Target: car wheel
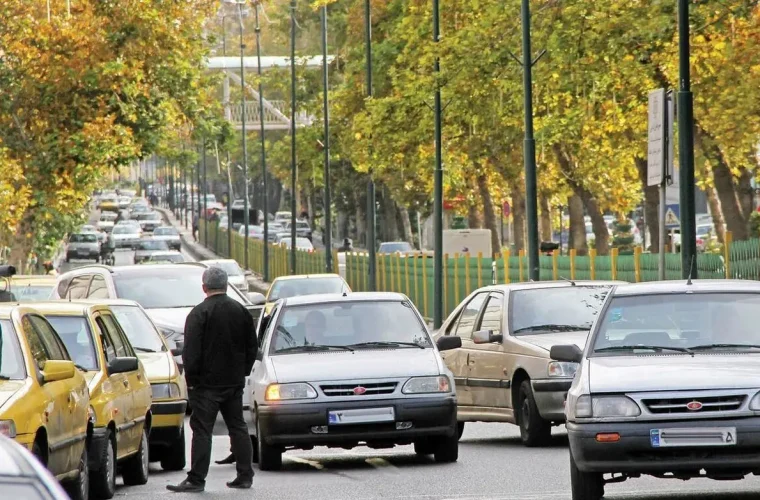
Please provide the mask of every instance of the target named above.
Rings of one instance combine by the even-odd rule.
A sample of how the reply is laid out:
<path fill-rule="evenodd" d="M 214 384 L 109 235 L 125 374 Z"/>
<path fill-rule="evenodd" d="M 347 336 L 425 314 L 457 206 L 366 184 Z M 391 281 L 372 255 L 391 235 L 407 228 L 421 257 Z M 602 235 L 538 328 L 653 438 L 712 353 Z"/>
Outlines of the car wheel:
<path fill-rule="evenodd" d="M 42 447 L 36 439 L 33 444 L 32 450 L 32 454 L 36 457 L 39 462 L 47 468 L 47 464 L 45 458 Z"/>
<path fill-rule="evenodd" d="M 434 445 L 434 457 L 436 462 L 441 463 L 447 463 L 456 462 L 458 459 L 458 447 L 459 437 L 455 431 L 451 436 L 443 436 L 438 438 L 433 441 Z"/>
<path fill-rule="evenodd" d="M 551 424 L 540 416 L 529 380 L 524 380 L 521 384 L 518 393 L 518 404 L 516 408 L 518 424 L 520 428 L 521 439 L 524 445 L 529 447 L 544 446 L 551 440 Z"/>
<path fill-rule="evenodd" d="M 98 461 L 101 465 L 99 470 L 90 473 L 90 492 L 93 497 L 107 500 L 113 498 L 115 491 L 115 447 L 113 438 L 108 430 L 105 437 L 106 444 L 104 447 Z"/>
<path fill-rule="evenodd" d="M 414 441 L 414 450 L 416 454 L 421 456 L 430 455 L 434 454 L 436 449 L 435 443 L 428 438 L 424 438 Z"/>
<path fill-rule="evenodd" d="M 89 496 L 89 473 L 87 445 L 85 442 L 78 466 L 78 471 L 79 473 L 77 479 L 67 484 L 65 487 L 66 492 L 68 493 L 72 500 L 88 500 Z"/>
<path fill-rule="evenodd" d="M 183 470 L 186 464 L 186 455 L 185 442 L 184 427 L 181 427 L 179 437 L 171 444 L 169 448 L 165 449 L 164 454 L 161 460 L 161 466 L 164 470 L 171 471 L 176 471 Z"/>
<path fill-rule="evenodd" d="M 604 495 L 604 483 L 602 473 L 583 472 L 578 469 L 571 451 L 570 454 L 570 468 L 571 484 L 572 500 L 600 500 Z"/>
<path fill-rule="evenodd" d="M 461 439 L 462 436 L 464 431 L 465 426 L 465 422 L 458 422 L 457 427 L 457 431 L 458 439 Z"/>
<path fill-rule="evenodd" d="M 143 485 L 147 483 L 149 472 L 148 430 L 143 428 L 139 449 L 137 453 L 125 461 L 122 470 L 123 481 L 125 485 Z"/>
<path fill-rule="evenodd" d="M 265 436 L 262 432 L 261 427 L 260 420 L 257 415 L 256 422 L 256 434 L 258 461 L 259 469 L 263 471 L 268 471 L 279 470 L 282 465 L 282 450 L 279 448 L 266 443 Z"/>

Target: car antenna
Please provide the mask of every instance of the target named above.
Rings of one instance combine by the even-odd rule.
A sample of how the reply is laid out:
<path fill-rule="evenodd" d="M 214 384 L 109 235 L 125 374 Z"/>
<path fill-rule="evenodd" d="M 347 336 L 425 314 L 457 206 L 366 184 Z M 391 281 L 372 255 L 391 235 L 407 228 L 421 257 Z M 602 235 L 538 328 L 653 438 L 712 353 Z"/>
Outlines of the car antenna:
<path fill-rule="evenodd" d="M 559 276 L 560 279 L 564 281 L 569 282 L 572 286 L 576 286 L 576 284 L 574 280 L 569 279 L 562 276 Z"/>
<path fill-rule="evenodd" d="M 692 256 L 689 272 L 686 284 L 688 285 L 692 285 L 692 277 L 696 258 L 696 254 Z"/>

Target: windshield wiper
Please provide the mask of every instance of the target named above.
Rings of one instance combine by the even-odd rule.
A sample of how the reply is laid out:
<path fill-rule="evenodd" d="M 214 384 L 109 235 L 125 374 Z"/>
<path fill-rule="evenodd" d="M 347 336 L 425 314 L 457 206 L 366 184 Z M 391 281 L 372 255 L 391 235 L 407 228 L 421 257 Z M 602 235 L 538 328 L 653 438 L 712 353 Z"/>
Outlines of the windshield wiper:
<path fill-rule="evenodd" d="M 690 348 L 652 345 L 636 345 L 624 346 L 611 346 L 600 348 L 594 350 L 595 353 L 602 352 L 627 351 L 636 350 L 649 350 L 660 351 L 667 350 L 686 353 L 689 354 L 694 354 Z"/>
<path fill-rule="evenodd" d="M 371 342 L 365 342 L 350 344 L 351 347 L 399 347 L 403 346 L 416 347 L 421 349 L 425 349 L 424 346 L 417 343 L 409 342 L 383 341 L 373 341 Z"/>
<path fill-rule="evenodd" d="M 156 351 L 152 349 L 143 347 L 133 346 L 133 349 L 140 352 L 151 353 L 155 353 Z"/>
<path fill-rule="evenodd" d="M 352 352 L 355 350 L 348 346 L 332 345 L 323 345 L 309 345 L 293 346 L 281 349 L 277 349 L 275 352 L 279 353 L 286 352 L 290 352 L 302 350 L 303 351 L 325 351 L 333 349 L 338 349 Z"/>
<path fill-rule="evenodd" d="M 553 324 L 546 324 L 542 325 L 538 325 L 521 328 L 518 329 L 513 332 L 515 334 L 527 332 L 547 331 L 554 332 L 563 332 L 582 331 L 586 331 L 591 328 L 588 326 L 575 325 Z"/>
<path fill-rule="evenodd" d="M 760 345 L 756 344 L 749 344 L 727 343 L 715 343 L 711 344 L 706 344 L 694 346 L 688 348 L 694 351 L 699 350 L 705 350 L 721 348 L 739 348 L 760 349 Z"/>
<path fill-rule="evenodd" d="M 83 366 L 79 364 L 74 364 L 75 367 L 81 371 L 85 372 L 89 371 L 88 369 Z"/>

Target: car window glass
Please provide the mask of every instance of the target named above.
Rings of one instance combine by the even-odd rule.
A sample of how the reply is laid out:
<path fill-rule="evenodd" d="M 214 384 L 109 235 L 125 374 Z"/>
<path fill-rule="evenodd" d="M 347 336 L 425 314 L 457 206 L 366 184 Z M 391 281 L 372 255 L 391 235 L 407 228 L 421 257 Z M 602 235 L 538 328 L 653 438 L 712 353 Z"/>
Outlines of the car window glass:
<path fill-rule="evenodd" d="M 123 328 L 116 317 L 110 314 L 103 317 L 109 326 L 109 330 L 114 332 L 114 335 L 118 337 L 118 341 L 123 347 L 123 354 L 120 355 L 133 357 L 136 356 L 130 341 Z"/>
<path fill-rule="evenodd" d="M 26 374 L 24 358 L 19 343 L 19 338 L 16 334 L 13 324 L 9 319 L 0 319 L 0 340 L 3 340 L 0 344 L 0 377 L 12 380 L 20 380 L 25 378 Z"/>
<path fill-rule="evenodd" d="M 494 294 L 489 297 L 479 324 L 475 329 L 476 331 L 487 330 L 493 331 L 495 333 L 501 333 L 501 326 L 503 307 L 503 296 Z"/>
<path fill-rule="evenodd" d="M 461 316 L 462 311 L 460 310 L 447 326 L 445 331 L 445 335 L 450 335 L 454 334 L 454 332 L 457 326 L 459 319 Z"/>
<path fill-rule="evenodd" d="M 455 331 L 455 335 L 465 338 L 471 338 L 474 328 L 474 324 L 477 317 L 484 302 L 488 295 L 487 291 L 478 294 L 464 307 Z"/>
<path fill-rule="evenodd" d="M 63 342 L 72 360 L 78 365 L 87 370 L 94 371 L 98 369 L 98 357 L 96 353 L 96 349 L 88 322 L 88 318 L 83 315 L 73 315 L 67 316 L 51 315 L 47 315 L 46 320 L 47 318 L 55 329 L 59 337 Z"/>
<path fill-rule="evenodd" d="M 67 289 L 70 283 L 70 279 L 66 278 L 64 278 L 58 283 L 57 288 L 58 297 L 61 298 L 65 298 Z"/>
<path fill-rule="evenodd" d="M 102 276 L 98 275 L 94 275 L 89 289 L 88 298 L 108 298 L 109 295 L 105 280 Z"/>
<path fill-rule="evenodd" d="M 110 339 L 110 338 L 107 334 L 107 328 L 101 316 L 96 318 L 96 323 L 100 332 L 101 340 L 103 344 L 103 348 L 106 360 L 108 363 L 116 357 L 117 357 L 116 350 L 114 344 Z"/>
<path fill-rule="evenodd" d="M 130 353 L 126 346 L 127 345 L 122 336 L 120 330 L 112 316 L 109 314 L 103 314 L 99 317 L 105 326 L 107 336 L 111 345 L 112 345 L 117 357 L 122 357 L 129 356 Z"/>
<path fill-rule="evenodd" d="M 46 361 L 51 358 L 40 336 L 33 326 L 29 316 L 24 316 L 21 321 L 24 334 L 29 344 L 32 356 L 37 365 L 38 369 L 42 370 Z"/>
<path fill-rule="evenodd" d="M 91 276 L 92 275 L 82 275 L 76 277 L 72 279 L 65 298 L 74 299 L 83 299 L 87 297 L 87 293 Z"/>
<path fill-rule="evenodd" d="M 37 331 L 49 354 L 49 358 L 55 360 L 69 360 L 70 358 L 66 349 L 62 344 L 57 334 L 50 324 L 44 319 L 35 315 L 30 315 L 30 320 Z"/>

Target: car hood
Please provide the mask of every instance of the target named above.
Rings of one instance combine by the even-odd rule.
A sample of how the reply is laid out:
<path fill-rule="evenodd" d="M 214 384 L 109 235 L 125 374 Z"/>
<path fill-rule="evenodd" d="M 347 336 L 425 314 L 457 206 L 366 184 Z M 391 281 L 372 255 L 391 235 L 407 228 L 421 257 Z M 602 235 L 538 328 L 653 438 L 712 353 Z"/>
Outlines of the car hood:
<path fill-rule="evenodd" d="M 588 371 L 591 393 L 620 392 L 638 392 L 672 390 L 701 390 L 735 388 L 755 388 L 760 386 L 760 354 L 725 354 L 711 353 L 692 356 L 687 354 L 593 357 L 588 359 Z"/>
<path fill-rule="evenodd" d="M 172 378 L 171 353 L 163 352 L 148 353 L 138 352 L 137 356 L 142 363 L 148 379 L 150 383 L 165 382 Z"/>
<path fill-rule="evenodd" d="M 589 333 L 588 331 L 579 331 L 575 332 L 562 332 L 543 334 L 524 335 L 516 337 L 521 341 L 531 344 L 549 351 L 553 345 L 576 344 L 582 351 L 586 343 Z"/>
<path fill-rule="evenodd" d="M 303 381 L 333 381 L 439 375 L 439 370 L 435 350 L 431 348 L 424 349 L 410 348 L 395 348 L 380 350 L 335 351 L 276 355 L 270 357 L 278 383 L 285 383 Z"/>
<path fill-rule="evenodd" d="M 23 388 L 25 384 L 25 380 L 8 380 L 4 381 L 0 381 L 0 409 L 2 409 L 6 402 L 14 396 L 19 390 Z"/>
<path fill-rule="evenodd" d="M 185 323 L 187 316 L 193 308 L 191 307 L 181 308 L 169 308 L 163 309 L 159 308 L 151 309 L 145 309 L 148 315 L 159 328 L 165 328 L 173 330 L 178 333 L 182 333 L 184 330 Z"/>

